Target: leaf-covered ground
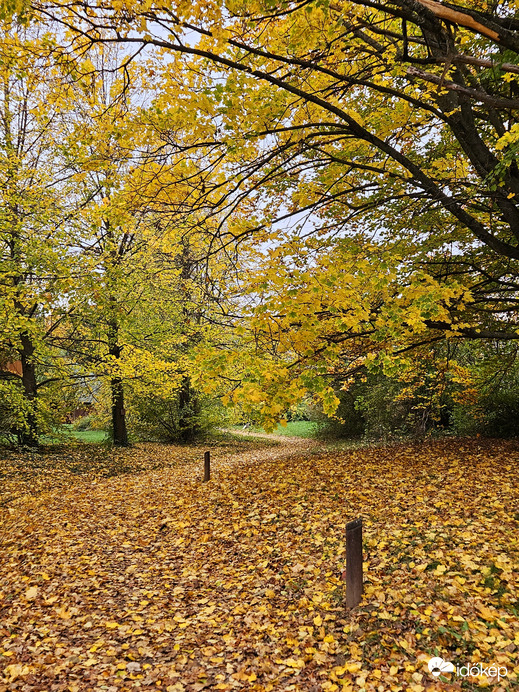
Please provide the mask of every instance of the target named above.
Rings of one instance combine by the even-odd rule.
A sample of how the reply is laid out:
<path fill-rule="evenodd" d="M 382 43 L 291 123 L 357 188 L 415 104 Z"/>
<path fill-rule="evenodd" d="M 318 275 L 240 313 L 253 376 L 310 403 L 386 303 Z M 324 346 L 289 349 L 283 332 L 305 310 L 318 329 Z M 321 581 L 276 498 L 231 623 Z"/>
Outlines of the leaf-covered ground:
<path fill-rule="evenodd" d="M 201 449 L 143 445 L 115 452 L 88 447 L 59 451 L 53 462 L 10 455 L 2 467 L 7 476 L 3 488 L 0 576 L 0 690 L 58 691 L 159 689 L 169 692 L 207 690 L 364 690 L 369 691 L 406 690 L 517 689 L 519 668 L 519 500 L 517 486 L 518 444 L 457 440 L 391 448 L 327 452 L 309 441 L 287 441 L 283 447 L 264 449 L 214 449 L 213 480 L 202 485 Z M 349 613 L 343 608 L 344 522 L 361 515 L 365 523 L 365 595 L 360 607 Z M 460 665 L 480 663 L 508 668 L 504 679 L 460 677 L 452 673 L 439 680 L 431 676 L 426 664 L 433 655 Z"/>
<path fill-rule="evenodd" d="M 6 505 L 25 495 L 33 495 L 74 485 L 83 480 L 94 480 L 126 474 L 135 474 L 163 468 L 178 468 L 199 460 L 206 449 L 217 451 L 219 456 L 262 448 L 267 444 L 273 445 L 277 444 L 277 439 L 268 440 L 268 436 L 257 436 L 260 440 L 248 435 L 236 436 L 229 432 L 224 432 L 219 436 L 201 446 L 166 447 L 161 445 L 137 445 L 127 450 L 119 450 L 103 445 L 90 445 L 74 444 L 68 447 L 55 445 L 43 446 L 41 451 L 22 454 L 14 450 L 0 447 L 0 506 Z"/>

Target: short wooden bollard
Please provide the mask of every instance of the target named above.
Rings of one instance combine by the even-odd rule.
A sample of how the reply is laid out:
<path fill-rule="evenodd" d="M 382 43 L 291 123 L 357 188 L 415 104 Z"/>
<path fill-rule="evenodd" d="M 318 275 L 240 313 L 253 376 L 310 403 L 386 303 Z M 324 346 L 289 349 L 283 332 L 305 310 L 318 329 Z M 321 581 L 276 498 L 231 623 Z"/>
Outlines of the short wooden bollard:
<path fill-rule="evenodd" d="M 204 475 L 203 482 L 206 482 L 210 480 L 210 453 L 211 452 L 207 451 L 204 454 Z"/>
<path fill-rule="evenodd" d="M 360 602 L 363 591 L 363 561 L 362 538 L 362 517 L 346 524 L 346 608 L 354 608 Z"/>

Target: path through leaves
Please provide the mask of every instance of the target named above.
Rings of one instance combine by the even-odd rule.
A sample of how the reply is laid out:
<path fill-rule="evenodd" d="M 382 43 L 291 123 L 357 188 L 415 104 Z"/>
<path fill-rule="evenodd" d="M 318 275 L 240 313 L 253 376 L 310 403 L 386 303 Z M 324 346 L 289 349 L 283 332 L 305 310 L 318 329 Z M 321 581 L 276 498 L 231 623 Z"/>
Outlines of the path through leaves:
<path fill-rule="evenodd" d="M 286 440 L 283 447 L 235 451 L 224 448 L 213 451 L 213 479 L 201 484 L 203 449 L 146 445 L 118 451 L 117 464 L 129 467 L 123 476 L 103 472 L 110 453 L 87 447 L 63 452 L 63 469 L 30 470 L 15 485 L 14 460 L 3 492 L 0 577 L 0 691 L 64 691 L 157 689 L 172 692 L 207 690 L 363 690 L 367 692 L 477 689 L 488 684 L 497 692 L 517 684 L 519 640 L 518 567 L 519 499 L 516 485 L 519 446 L 512 442 L 448 441 L 414 446 L 330 452 L 307 440 Z M 361 606 L 350 614 L 343 609 L 344 523 L 360 515 L 364 516 L 367 584 Z M 507 677 L 464 678 L 452 673 L 435 680 L 426 664 L 435 655 L 460 666 L 478 661 L 507 668 Z M 99 455 L 86 474 L 69 470 L 85 454 Z"/>

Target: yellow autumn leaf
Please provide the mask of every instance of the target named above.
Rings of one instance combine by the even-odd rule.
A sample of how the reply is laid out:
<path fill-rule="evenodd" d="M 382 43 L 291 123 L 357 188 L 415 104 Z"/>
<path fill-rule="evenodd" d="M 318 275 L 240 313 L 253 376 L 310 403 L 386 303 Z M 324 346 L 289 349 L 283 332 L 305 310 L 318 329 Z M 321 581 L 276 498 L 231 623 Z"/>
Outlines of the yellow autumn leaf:
<path fill-rule="evenodd" d="M 10 664 L 4 668 L 3 673 L 8 683 L 12 683 L 18 679 L 26 676 L 30 674 L 31 670 L 28 665 L 18 664 Z"/>
<path fill-rule="evenodd" d="M 288 658 L 283 661 L 286 666 L 294 668 L 302 668 L 306 665 L 303 659 L 298 659 Z"/>
<path fill-rule="evenodd" d="M 477 604 L 476 607 L 480 615 L 486 620 L 490 622 L 496 619 L 496 617 L 494 613 L 487 607 L 481 604 Z"/>

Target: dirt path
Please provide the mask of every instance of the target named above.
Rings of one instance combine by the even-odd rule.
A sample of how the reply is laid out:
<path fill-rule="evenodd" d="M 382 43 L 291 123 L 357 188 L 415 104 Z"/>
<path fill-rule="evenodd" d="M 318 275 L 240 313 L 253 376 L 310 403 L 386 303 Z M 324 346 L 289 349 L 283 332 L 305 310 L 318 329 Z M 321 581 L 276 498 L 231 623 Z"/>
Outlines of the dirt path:
<path fill-rule="evenodd" d="M 278 441 L 282 443 L 286 441 L 291 441 L 312 440 L 312 438 L 306 438 L 294 436 L 294 437 L 283 435 L 276 435 L 275 433 L 257 432 L 245 428 L 240 430 L 232 429 L 223 429 L 223 432 L 225 432 L 236 435 L 267 439 L 271 440 Z"/>
<path fill-rule="evenodd" d="M 306 445 L 315 447 L 320 445 L 319 441 L 312 438 L 307 438 L 295 436 L 278 435 L 274 433 L 262 433 L 256 432 L 246 429 L 240 430 L 222 429 L 222 432 L 230 433 L 230 434 L 263 439 L 279 442 L 281 446 L 291 445 L 289 446 L 298 445 L 296 446 Z"/>
<path fill-rule="evenodd" d="M 324 445 L 319 441 L 311 438 L 294 437 L 265 433 L 260 433 L 244 430 L 237 433 L 241 436 L 262 439 L 279 443 L 274 446 L 259 448 L 249 451 L 241 451 L 238 453 L 226 455 L 220 459 L 215 457 L 214 470 L 227 468 L 238 465 L 240 466 L 252 463 L 257 463 L 281 459 L 285 459 L 291 456 L 301 456 L 307 454 L 312 454 Z M 224 430 L 237 435 L 236 430 Z"/>

